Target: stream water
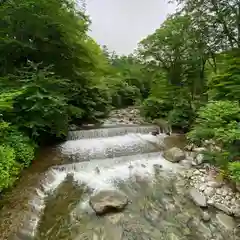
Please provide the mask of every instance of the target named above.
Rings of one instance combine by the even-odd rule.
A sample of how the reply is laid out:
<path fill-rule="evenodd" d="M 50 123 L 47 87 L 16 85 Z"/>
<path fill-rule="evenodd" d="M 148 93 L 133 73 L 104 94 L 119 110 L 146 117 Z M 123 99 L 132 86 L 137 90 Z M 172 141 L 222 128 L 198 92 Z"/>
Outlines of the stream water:
<path fill-rule="evenodd" d="M 185 169 L 181 164 L 174 164 L 162 158 L 162 149 L 174 145 L 183 146 L 183 138 L 171 139 L 163 133 L 157 136 L 153 136 L 148 133 L 154 130 L 154 126 L 127 126 L 121 127 L 86 130 L 70 132 L 67 141 L 57 146 L 53 149 L 46 150 L 20 180 L 14 191 L 14 195 L 8 194 L 5 198 L 4 207 L 0 213 L 0 223 L 1 239 L 28 240 L 120 240 L 151 240 L 181 240 L 215 240 L 238 240 L 239 234 L 235 229 L 225 229 L 216 219 L 214 210 L 209 210 L 212 219 L 207 222 L 202 221 L 203 210 L 198 207 L 189 199 L 187 185 L 178 173 Z M 123 212 L 100 217 L 95 214 L 89 205 L 89 197 L 96 192 L 105 189 L 117 189 L 125 193 L 130 198 L 130 203 Z"/>

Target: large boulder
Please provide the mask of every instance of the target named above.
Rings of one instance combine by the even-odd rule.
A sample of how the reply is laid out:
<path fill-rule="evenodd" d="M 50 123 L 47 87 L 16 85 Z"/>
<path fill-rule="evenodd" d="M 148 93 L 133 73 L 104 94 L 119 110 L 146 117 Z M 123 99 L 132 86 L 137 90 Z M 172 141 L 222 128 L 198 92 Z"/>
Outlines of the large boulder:
<path fill-rule="evenodd" d="M 163 157 L 172 162 L 178 162 L 185 159 L 185 155 L 184 150 L 183 152 L 180 148 L 174 147 L 172 148 L 171 148 L 167 150 L 163 153 Z"/>
<path fill-rule="evenodd" d="M 191 198 L 192 198 L 193 202 L 198 206 L 202 207 L 206 207 L 207 205 L 207 200 L 205 196 L 196 189 L 195 188 L 191 188 L 189 193 Z"/>
<path fill-rule="evenodd" d="M 90 197 L 89 203 L 90 205 L 96 213 L 96 214 L 101 215 L 106 214 L 112 212 L 118 212 L 124 209 L 128 203 L 128 199 L 126 195 L 118 191 L 114 190 L 103 190 L 94 195 Z"/>
<path fill-rule="evenodd" d="M 235 223 L 232 217 L 225 214 L 220 213 L 216 215 L 216 219 L 218 220 L 220 224 L 224 226 L 226 228 L 230 230 L 235 228 Z"/>

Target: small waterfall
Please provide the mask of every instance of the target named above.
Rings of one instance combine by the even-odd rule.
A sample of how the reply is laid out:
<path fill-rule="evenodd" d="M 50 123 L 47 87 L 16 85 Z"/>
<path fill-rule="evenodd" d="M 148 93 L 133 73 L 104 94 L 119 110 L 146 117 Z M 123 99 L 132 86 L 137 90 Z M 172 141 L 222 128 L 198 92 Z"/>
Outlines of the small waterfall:
<path fill-rule="evenodd" d="M 116 136 L 120 136 L 132 133 L 146 134 L 155 130 L 158 129 L 158 126 L 124 126 L 126 127 L 105 128 L 86 130 L 74 131 L 70 131 L 68 135 L 68 140 L 86 139 L 110 137 Z"/>
<path fill-rule="evenodd" d="M 73 162 L 86 161 L 93 159 L 101 159 L 108 158 L 117 157 L 136 154 L 152 152 L 161 150 L 163 146 L 163 142 L 165 135 L 161 134 L 157 136 L 154 136 L 150 134 L 129 134 L 127 135 L 119 136 L 104 138 L 82 139 L 78 140 L 71 140 L 66 142 L 60 146 L 60 149 L 63 154 L 69 157 Z"/>

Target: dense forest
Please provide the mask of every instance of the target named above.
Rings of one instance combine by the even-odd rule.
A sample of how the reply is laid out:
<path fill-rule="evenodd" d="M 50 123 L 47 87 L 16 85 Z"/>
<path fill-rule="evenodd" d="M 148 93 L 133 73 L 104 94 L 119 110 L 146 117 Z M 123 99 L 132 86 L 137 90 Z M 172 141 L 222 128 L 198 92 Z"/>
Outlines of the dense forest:
<path fill-rule="evenodd" d="M 206 140 L 214 141 L 221 149 L 208 152 L 206 161 L 210 161 L 220 167 L 224 176 L 233 181 L 240 182 L 240 150 L 238 145 L 240 137 L 240 5 L 239 0 L 178 0 L 179 6 L 177 12 L 168 17 L 162 25 L 152 34 L 143 39 L 134 53 L 128 56 L 119 56 L 109 51 L 106 46 L 100 47 L 88 34 L 91 22 L 85 12 L 72 0 L 10 0 L 0 2 L 0 151 L 0 191 L 8 188 L 14 183 L 22 169 L 30 165 L 39 146 L 62 139 L 66 136 L 70 124 L 80 125 L 85 122 L 96 121 L 107 116 L 111 108 L 120 108 L 132 105 L 140 107 L 142 115 L 150 121 L 157 119 L 164 119 L 176 129 L 180 129 L 187 133 L 188 140 L 200 146 Z"/>

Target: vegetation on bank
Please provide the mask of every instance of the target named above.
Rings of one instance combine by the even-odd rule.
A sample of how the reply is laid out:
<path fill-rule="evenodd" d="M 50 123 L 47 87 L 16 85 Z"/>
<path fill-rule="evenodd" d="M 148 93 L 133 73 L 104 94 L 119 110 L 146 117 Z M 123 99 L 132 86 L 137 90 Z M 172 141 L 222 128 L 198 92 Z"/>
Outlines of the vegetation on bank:
<path fill-rule="evenodd" d="M 235 181 L 240 181 L 240 151 L 238 143 L 240 136 L 240 50 L 239 5 L 238 1 L 177 0 L 181 7 L 178 12 L 168 17 L 158 30 L 141 41 L 135 53 L 128 56 L 119 56 L 109 51 L 106 46 L 100 47 L 88 34 L 90 26 L 89 18 L 73 0 L 24 0 L 0 2 L 0 137 L 0 191 L 12 185 L 23 168 L 30 165 L 37 146 L 66 137 L 69 124 L 80 124 L 87 121 L 95 121 L 106 116 L 112 107 L 120 108 L 132 105 L 140 106 L 142 115 L 150 120 L 165 119 L 175 128 L 185 130 L 190 141 L 200 145 L 206 140 L 213 139 L 221 148 L 222 152 L 210 152 L 208 159 L 222 168 L 227 176 Z"/>
<path fill-rule="evenodd" d="M 212 140 L 221 148 L 220 152 L 213 150 L 206 154 L 206 161 L 210 161 L 222 168 L 223 175 L 236 182 L 240 183 L 240 107 L 239 103 L 240 95 L 240 2 L 235 0 L 229 1 L 222 0 L 216 1 L 178 0 L 174 2 L 180 3 L 178 12 L 170 16 L 155 32 L 140 42 L 139 47 L 139 56 L 143 57 L 147 66 L 154 72 L 149 97 L 144 100 L 142 106 L 142 112 L 144 116 L 152 119 L 157 118 L 165 118 L 175 127 L 183 129 L 187 132 L 188 140 L 200 146 L 207 140 Z"/>

